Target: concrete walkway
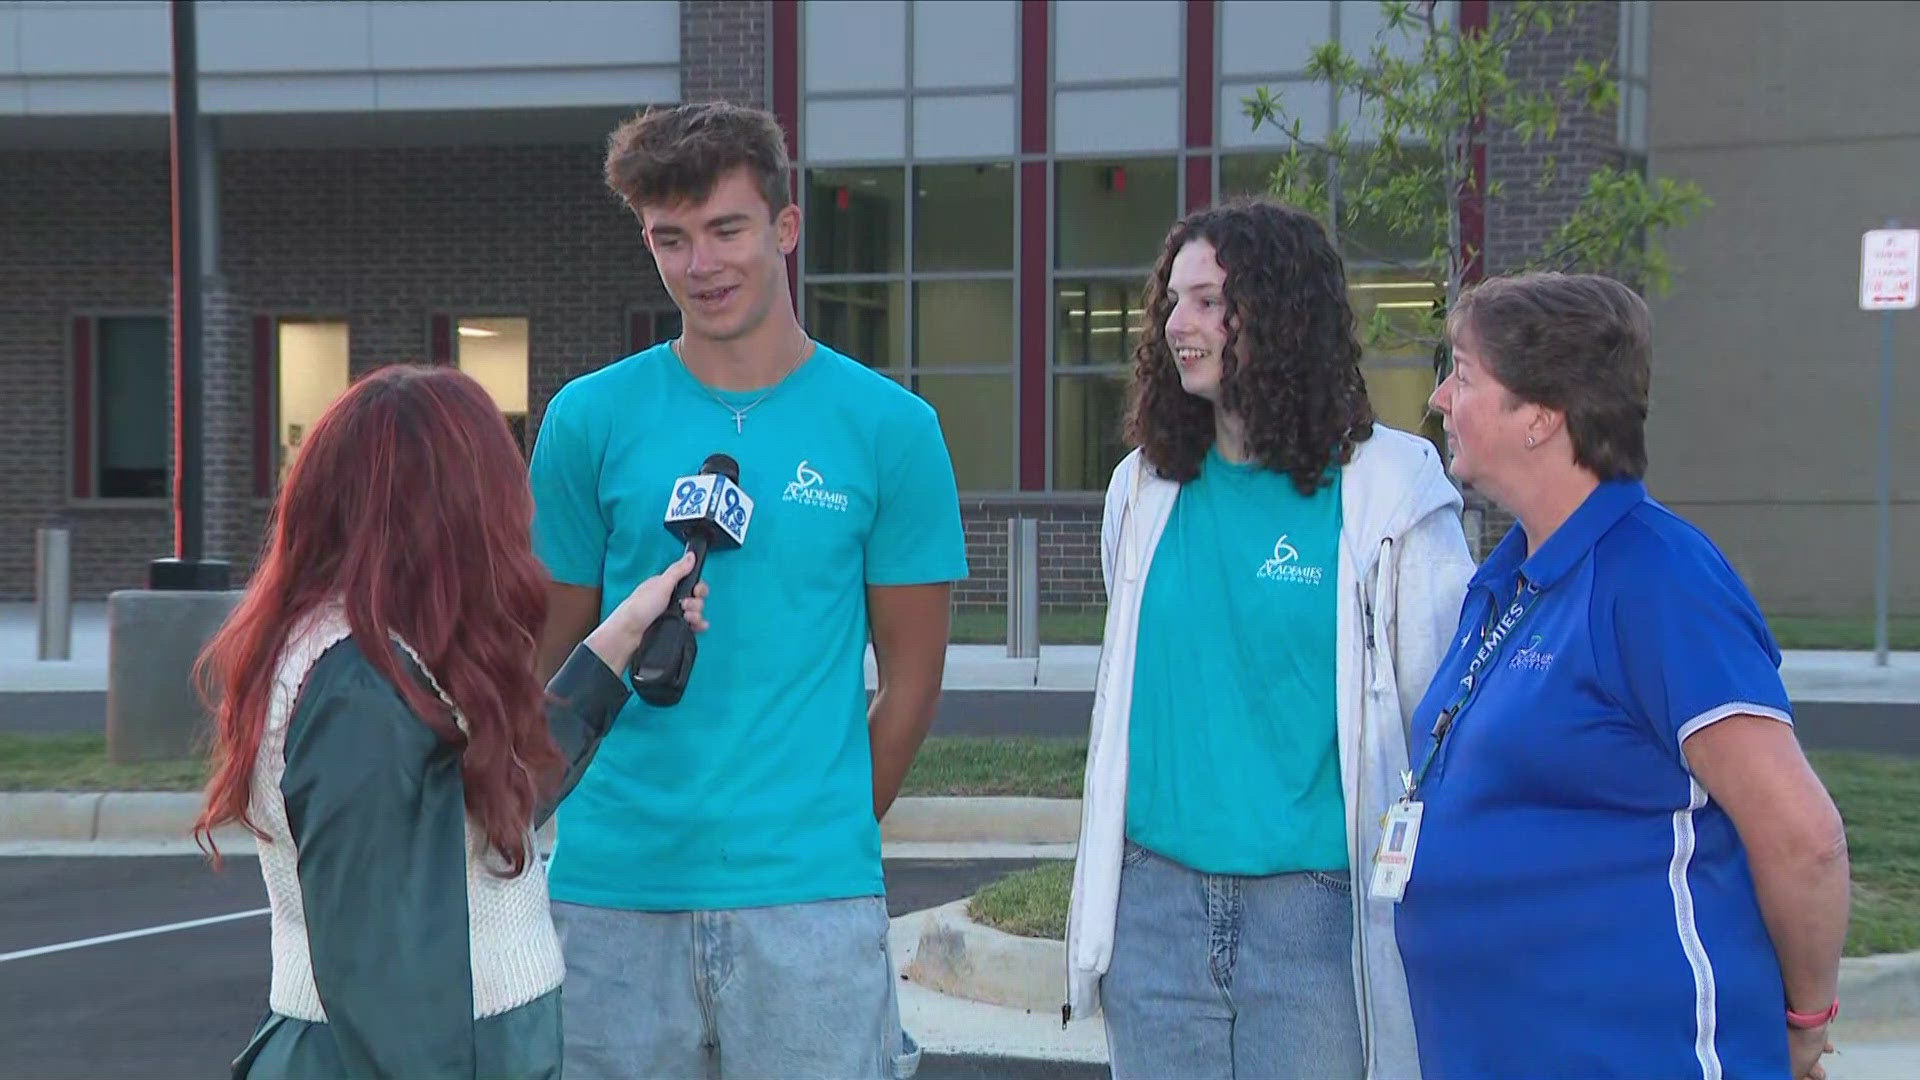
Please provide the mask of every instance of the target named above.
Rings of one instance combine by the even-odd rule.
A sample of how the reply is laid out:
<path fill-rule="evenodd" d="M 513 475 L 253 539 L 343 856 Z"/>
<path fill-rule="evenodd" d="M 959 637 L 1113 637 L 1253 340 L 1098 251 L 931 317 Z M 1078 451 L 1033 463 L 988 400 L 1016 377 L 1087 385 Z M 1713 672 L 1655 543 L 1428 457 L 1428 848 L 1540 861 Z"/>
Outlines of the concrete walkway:
<path fill-rule="evenodd" d="M 22 603 L 0 604 L 0 692 L 106 691 L 107 687 L 108 634 L 104 602 L 75 604 L 71 660 L 42 662 L 37 659 L 37 625 L 34 605 Z M 1920 704 L 1920 652 L 1892 653 L 1887 667 L 1877 667 L 1871 651 L 1786 651 L 1781 671 L 1793 701 L 1895 704 Z M 1011 658 L 1003 645 L 952 645 L 949 649 L 943 686 L 951 690 L 1011 690 L 1092 691 L 1098 671 L 1099 647 L 1086 645 L 1043 645 L 1038 658 Z M 867 659 L 868 686 L 874 683 L 873 659 L 870 650 Z"/>

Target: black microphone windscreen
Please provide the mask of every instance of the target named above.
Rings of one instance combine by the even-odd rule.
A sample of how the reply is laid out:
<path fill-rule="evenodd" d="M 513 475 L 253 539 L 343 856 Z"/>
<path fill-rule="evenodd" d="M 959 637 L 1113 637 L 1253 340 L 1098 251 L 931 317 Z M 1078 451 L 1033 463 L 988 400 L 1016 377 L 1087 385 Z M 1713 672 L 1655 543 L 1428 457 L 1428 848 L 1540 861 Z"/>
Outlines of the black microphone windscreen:
<path fill-rule="evenodd" d="M 721 475 L 738 484 L 739 478 L 739 464 L 730 456 L 723 453 L 716 453 L 709 456 L 703 464 L 701 473 Z"/>

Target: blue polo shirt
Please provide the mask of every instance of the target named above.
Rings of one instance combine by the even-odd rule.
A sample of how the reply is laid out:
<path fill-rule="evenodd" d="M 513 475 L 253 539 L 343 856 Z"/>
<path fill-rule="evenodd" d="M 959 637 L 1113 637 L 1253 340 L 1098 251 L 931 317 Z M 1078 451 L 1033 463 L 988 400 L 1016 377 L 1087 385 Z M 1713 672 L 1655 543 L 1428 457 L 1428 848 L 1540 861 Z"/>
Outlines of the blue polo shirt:
<path fill-rule="evenodd" d="M 1471 583 L 1451 649 L 1413 719 L 1422 732 L 1455 700 L 1486 628 L 1518 601 L 1526 610 L 1480 671 L 1475 696 L 1457 717 L 1417 792 L 1425 807 L 1413 870 L 1396 921 L 1425 1077 L 1784 1076 L 1788 1069 L 1782 981 L 1741 842 L 1730 819 L 1693 777 L 1680 747 L 1688 736 L 1719 719 L 1745 712 L 1792 723 L 1776 646 L 1749 591 L 1707 536 L 1650 498 L 1638 480 L 1604 482 L 1531 558 L 1519 526 L 1492 552 Z"/>

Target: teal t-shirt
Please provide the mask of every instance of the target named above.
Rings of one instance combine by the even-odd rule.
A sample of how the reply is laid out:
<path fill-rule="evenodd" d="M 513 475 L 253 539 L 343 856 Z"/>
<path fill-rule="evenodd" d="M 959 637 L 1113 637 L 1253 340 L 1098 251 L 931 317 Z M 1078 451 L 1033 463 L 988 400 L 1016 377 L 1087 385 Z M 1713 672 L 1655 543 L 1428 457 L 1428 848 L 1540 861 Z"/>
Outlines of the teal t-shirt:
<path fill-rule="evenodd" d="M 1127 836 L 1136 843 L 1200 872 L 1248 875 L 1348 869 L 1336 733 L 1336 583 L 1341 514 L 1339 474 L 1310 497 L 1300 495 L 1287 475 L 1226 461 L 1211 449 L 1197 478 L 1182 486 L 1148 571 L 1136 644 L 1127 803 Z"/>
<path fill-rule="evenodd" d="M 745 417 L 742 430 L 663 344 L 571 381 L 549 403 L 531 465 L 535 549 L 556 581 L 601 589 L 603 618 L 641 581 L 676 559 L 684 547 L 662 524 L 675 477 L 697 473 L 709 454 L 724 452 L 740 463 L 740 485 L 755 505 L 743 548 L 711 552 L 702 575 L 711 590 L 689 685 L 678 705 L 658 709 L 634 697 L 620 714 L 583 779 L 558 810 L 550 892 L 556 901 L 639 910 L 720 909 L 882 894 L 879 829 L 873 815 L 864 667 L 868 639 L 866 587 L 946 582 L 966 577 L 967 565 L 954 473 L 935 412 L 904 387 L 823 345 Z M 739 408 L 761 395 L 714 392 Z"/>

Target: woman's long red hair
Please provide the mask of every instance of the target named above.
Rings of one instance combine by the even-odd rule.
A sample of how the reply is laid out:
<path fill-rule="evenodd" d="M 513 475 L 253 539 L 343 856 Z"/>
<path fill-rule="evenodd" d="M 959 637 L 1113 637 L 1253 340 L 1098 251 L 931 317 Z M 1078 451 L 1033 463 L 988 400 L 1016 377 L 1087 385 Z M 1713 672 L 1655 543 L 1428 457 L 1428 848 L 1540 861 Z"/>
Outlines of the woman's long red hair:
<path fill-rule="evenodd" d="M 214 711 L 213 770 L 194 834 L 218 861 L 212 830 L 235 821 L 262 837 L 250 814 L 252 779 L 279 658 L 293 624 L 325 600 L 341 599 L 356 643 L 442 741 L 461 743 L 466 809 L 516 876 L 527 865 L 531 817 L 540 788 L 558 778 L 563 762 L 543 716 L 543 690 L 535 674 L 535 647 L 544 618 L 544 571 L 530 549 L 531 501 L 524 461 L 497 407 L 474 379 L 448 367 L 392 366 L 370 373 L 352 385 L 316 422 L 289 473 L 269 523 L 269 538 L 242 600 L 201 656 L 195 674 Z M 401 668 L 388 632 L 410 644 L 468 723 L 464 737 L 439 699 Z"/>

